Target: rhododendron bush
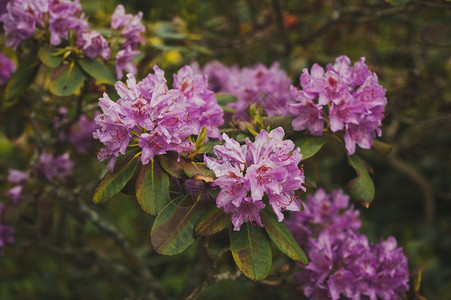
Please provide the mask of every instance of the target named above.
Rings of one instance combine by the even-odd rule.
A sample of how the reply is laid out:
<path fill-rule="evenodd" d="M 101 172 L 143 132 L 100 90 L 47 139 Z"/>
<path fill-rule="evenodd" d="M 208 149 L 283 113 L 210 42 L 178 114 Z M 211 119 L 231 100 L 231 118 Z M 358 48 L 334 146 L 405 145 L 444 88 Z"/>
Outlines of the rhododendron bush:
<path fill-rule="evenodd" d="M 402 216 L 403 204 L 421 212 L 418 202 L 406 205 L 400 195 L 406 187 L 397 179 L 403 175 L 421 191 L 415 193 L 424 208 L 424 224 L 432 225 L 436 216 L 434 188 L 424 175 L 400 153 L 410 139 L 416 139 L 414 129 L 403 129 L 419 120 L 403 121 L 400 100 L 412 95 L 395 92 L 407 73 L 390 73 L 393 59 L 377 55 L 374 48 L 339 48 L 340 36 L 326 47 L 320 36 L 358 19 L 363 23 L 379 22 L 378 17 L 402 14 L 424 4 L 399 0 L 370 5 L 358 16 L 344 6 L 327 1 L 318 1 L 316 12 L 312 3 L 299 4 L 314 17 L 331 11 L 332 19 L 322 25 L 312 25 L 313 32 L 295 30 L 306 25 L 294 1 L 270 1 L 263 5 L 239 0 L 240 15 L 218 11 L 224 4 L 202 3 L 144 4 L 70 0 L 0 0 L 0 97 L 1 101 L 0 164 L 2 190 L 0 208 L 0 297 L 39 298 L 212 299 L 421 299 L 422 257 L 407 241 L 416 233 L 395 220 L 381 221 L 382 214 Z M 424 125 L 441 124 L 447 115 Z M 438 182 L 436 190 L 446 197 Z M 426 29 L 425 37 L 435 39 Z"/>

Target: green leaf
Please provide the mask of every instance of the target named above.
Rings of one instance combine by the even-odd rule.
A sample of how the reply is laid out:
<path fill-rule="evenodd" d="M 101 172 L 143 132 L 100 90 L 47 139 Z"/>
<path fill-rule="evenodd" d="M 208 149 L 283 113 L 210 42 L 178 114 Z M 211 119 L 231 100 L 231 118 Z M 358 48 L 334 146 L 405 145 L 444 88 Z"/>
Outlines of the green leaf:
<path fill-rule="evenodd" d="M 315 180 L 307 174 L 304 174 L 305 178 L 305 185 L 306 187 L 310 187 L 316 189 L 317 189 L 317 184 Z"/>
<path fill-rule="evenodd" d="M 65 64 L 67 65 L 62 65 L 54 70 L 51 75 L 51 82 L 49 88 L 52 93 L 57 96 L 67 96 L 72 94 L 81 87 L 85 78 L 83 73 L 77 65 L 73 64 Z"/>
<path fill-rule="evenodd" d="M 10 140 L 14 140 L 18 138 L 23 134 L 25 127 L 26 123 L 26 119 L 24 115 L 24 107 L 16 107 L 7 111 L 4 115 L 4 119 L 2 120 L 4 125 L 4 133 L 6 137 Z"/>
<path fill-rule="evenodd" d="M 218 104 L 221 105 L 225 105 L 227 104 L 236 102 L 237 100 L 236 96 L 232 95 L 233 94 L 229 94 L 217 93 L 219 94 L 215 94 L 217 101 Z"/>
<path fill-rule="evenodd" d="M 198 176 L 203 180 L 207 182 L 211 182 L 213 180 L 214 172 L 209 169 L 202 163 L 195 162 L 189 161 L 182 157 L 178 161 L 178 154 L 174 152 L 170 152 L 166 154 L 159 156 L 159 160 L 161 165 L 164 170 L 172 176 L 181 179 L 186 177 L 191 178 Z"/>
<path fill-rule="evenodd" d="M 161 22 L 158 26 L 155 31 L 155 34 L 160 37 L 166 39 L 183 39 L 187 36 L 183 33 L 178 31 L 177 27 L 167 22 Z"/>
<path fill-rule="evenodd" d="M 272 259 L 271 248 L 262 228 L 254 226 L 247 222 L 241 226 L 240 231 L 232 231 L 230 238 L 230 246 L 233 258 L 240 271 L 249 278 L 253 280 L 263 280 L 269 273 L 272 263 Z"/>
<path fill-rule="evenodd" d="M 209 236 L 221 231 L 227 227 L 231 224 L 231 219 L 230 215 L 226 214 L 223 209 L 218 207 L 214 206 L 205 213 L 197 224 L 195 230 L 195 234 L 198 236 Z"/>
<path fill-rule="evenodd" d="M 142 167 L 136 180 L 136 198 L 143 211 L 151 215 L 156 215 L 169 203 L 169 179 L 167 174 L 162 170 L 157 161 L 152 160 L 147 164 Z"/>
<path fill-rule="evenodd" d="M 327 141 L 327 137 L 319 137 L 308 136 L 297 139 L 295 142 L 295 145 L 300 148 L 302 156 L 302 160 L 305 160 L 315 155 L 324 145 Z"/>
<path fill-rule="evenodd" d="M 363 159 L 356 155 L 348 156 L 349 166 L 353 167 L 357 174 L 357 177 L 353 179 L 347 184 L 346 188 L 349 194 L 353 200 L 360 202 L 366 207 L 369 207 L 374 198 L 375 191 L 374 184 L 369 174 L 368 169 L 367 163 Z"/>
<path fill-rule="evenodd" d="M 105 202 L 110 199 L 122 190 L 128 182 L 132 177 L 135 171 L 136 167 L 138 163 L 138 158 L 134 156 L 129 156 L 131 157 L 126 158 L 117 164 L 114 171 L 106 174 L 95 191 L 93 197 L 93 202 L 97 204 Z"/>
<path fill-rule="evenodd" d="M 214 146 L 223 144 L 221 143 L 223 142 L 216 140 L 210 140 L 202 146 L 200 150 L 199 148 L 199 153 L 203 153 L 212 154 L 215 152 L 213 152 Z"/>
<path fill-rule="evenodd" d="M 373 146 L 373 148 L 379 155 L 384 156 L 388 155 L 392 150 L 392 146 L 386 143 L 376 140 L 375 139 Z"/>
<path fill-rule="evenodd" d="M 204 144 L 207 137 L 206 128 L 206 124 L 201 130 L 198 135 L 195 142 L 195 148 L 196 152 L 198 152 Z"/>
<path fill-rule="evenodd" d="M 183 164 L 184 172 L 188 177 L 189 178 L 198 178 L 203 180 L 207 182 L 211 182 L 214 180 L 214 176 L 215 176 L 214 172 L 206 167 L 205 163 L 195 162 L 191 162 L 185 161 L 187 162 Z"/>
<path fill-rule="evenodd" d="M 279 127 L 283 128 L 285 132 L 288 132 L 293 131 L 292 126 L 292 122 L 294 118 L 295 117 L 289 117 L 275 116 L 273 117 L 264 117 L 262 118 L 263 122 L 265 128 L 269 126 L 272 129 Z"/>
<path fill-rule="evenodd" d="M 182 164 L 178 162 L 177 163 L 178 158 L 178 154 L 174 152 L 168 152 L 167 154 L 159 156 L 159 161 L 162 167 L 166 172 L 172 176 L 180 179 L 185 177 Z"/>
<path fill-rule="evenodd" d="M 224 105 L 220 105 L 221 109 L 226 113 L 230 113 L 233 114 L 237 111 L 234 109 Z"/>
<path fill-rule="evenodd" d="M 38 53 L 38 56 L 42 63 L 46 65 L 51 68 L 55 68 L 61 64 L 63 60 L 63 56 L 59 53 L 61 49 L 59 49 L 50 46 L 50 47 L 41 47 Z"/>
<path fill-rule="evenodd" d="M 201 201 L 196 201 L 194 204 L 191 197 L 181 197 L 183 198 L 173 200 L 160 212 L 152 226 L 151 235 L 151 243 L 156 252 L 165 255 L 174 255 L 182 253 L 185 250 L 195 241 L 194 230 L 196 225 L 203 213 L 206 203 Z"/>
<path fill-rule="evenodd" d="M 303 250 L 296 241 L 290 231 L 283 222 L 278 222 L 276 216 L 271 212 L 265 209 L 261 214 L 261 219 L 266 231 L 271 239 L 278 248 L 290 258 L 305 265 L 309 262 Z"/>
<path fill-rule="evenodd" d="M 39 69 L 40 63 L 37 59 L 33 58 L 33 59 L 25 61 L 22 65 L 21 63 L 15 73 L 13 73 L 6 87 L 5 94 L 5 100 L 8 101 L 19 96 L 26 91 L 33 82 L 37 74 Z"/>
<path fill-rule="evenodd" d="M 102 83 L 110 84 L 112 85 L 117 81 L 111 69 L 102 62 L 96 59 L 91 60 L 86 58 L 85 58 L 79 61 L 78 61 L 78 62 L 82 69 L 89 75 L 98 81 Z"/>

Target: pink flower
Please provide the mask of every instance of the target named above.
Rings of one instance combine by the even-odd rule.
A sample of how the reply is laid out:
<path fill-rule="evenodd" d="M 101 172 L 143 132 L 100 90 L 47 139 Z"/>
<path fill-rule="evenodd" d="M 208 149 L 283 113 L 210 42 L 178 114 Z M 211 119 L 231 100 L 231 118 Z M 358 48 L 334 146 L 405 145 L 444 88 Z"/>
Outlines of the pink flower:
<path fill-rule="evenodd" d="M 284 132 L 280 126 L 269 133 L 263 130 L 257 135 L 254 143 L 247 139 L 246 144 L 242 146 L 236 141 L 223 134 L 223 139 L 226 143 L 214 147 L 214 151 L 218 159 L 205 156 L 204 160 L 208 168 L 214 171 L 217 179 L 211 184 L 221 189 L 216 199 L 217 207 L 224 207 L 225 211 L 232 214 L 232 221 L 234 225 L 234 230 L 239 230 L 242 223 L 250 221 L 262 226 L 259 215 L 260 210 L 265 206 L 264 201 L 266 196 L 279 222 L 283 220 L 283 210 L 300 211 L 300 206 L 295 198 L 294 191 L 303 189 L 304 177 L 302 170 L 298 167 L 301 157 L 299 147 L 295 149 L 294 142 L 287 140 L 283 140 Z"/>
<path fill-rule="evenodd" d="M 83 49 L 84 53 L 88 58 L 92 59 L 99 56 L 106 60 L 110 59 L 110 50 L 107 42 L 103 36 L 99 33 L 95 31 L 88 31 L 90 32 L 83 33 L 81 42 Z"/>

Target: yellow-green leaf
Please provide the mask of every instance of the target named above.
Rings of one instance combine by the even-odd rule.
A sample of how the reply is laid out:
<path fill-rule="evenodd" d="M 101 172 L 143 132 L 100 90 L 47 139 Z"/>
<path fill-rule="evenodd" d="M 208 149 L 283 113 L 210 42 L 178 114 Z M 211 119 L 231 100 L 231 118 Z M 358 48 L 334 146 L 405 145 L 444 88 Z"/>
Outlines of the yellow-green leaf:
<path fill-rule="evenodd" d="M 373 146 L 373 148 L 379 155 L 384 156 L 388 155 L 392 150 L 392 146 L 388 144 L 381 141 L 375 140 Z"/>
<path fill-rule="evenodd" d="M 265 209 L 261 213 L 261 219 L 266 231 L 271 239 L 278 248 L 290 258 L 305 265 L 309 262 L 303 250 L 300 246 L 296 241 L 290 231 L 283 222 L 278 222 L 276 217 L 273 212 L 269 211 Z"/>
<path fill-rule="evenodd" d="M 305 160 L 315 155 L 324 145 L 327 141 L 327 138 L 323 137 L 308 136 L 297 139 L 295 142 L 295 145 L 300 148 L 302 156 L 302 160 Z"/>
<path fill-rule="evenodd" d="M 168 176 L 161 168 L 158 162 L 152 159 L 148 164 L 142 167 L 136 180 L 136 198 L 143 211 L 151 215 L 156 215 L 169 203 L 169 180 Z"/>
<path fill-rule="evenodd" d="M 61 96 L 66 96 L 71 95 L 82 86 L 83 82 L 85 78 L 83 73 L 77 65 L 73 64 L 66 64 L 62 65 L 54 70 L 51 75 L 50 90 L 54 95 Z"/>
<path fill-rule="evenodd" d="M 38 72 L 40 64 L 38 60 L 34 58 L 30 60 L 25 61 L 23 64 L 19 64 L 18 68 L 12 75 L 6 87 L 5 94 L 5 100 L 9 101 L 19 96 L 28 89 L 33 82 Z"/>
<path fill-rule="evenodd" d="M 207 236 L 212 235 L 219 232 L 227 227 L 231 224 L 231 216 L 225 213 L 223 209 L 218 207 L 214 206 L 205 213 L 197 224 L 195 230 L 195 234 L 198 236 Z"/>
<path fill-rule="evenodd" d="M 206 128 L 206 126 L 204 126 L 200 131 L 197 137 L 195 144 L 195 148 L 196 152 L 198 152 L 204 144 L 207 137 Z"/>
<path fill-rule="evenodd" d="M 41 47 L 38 53 L 38 56 L 42 63 L 46 65 L 51 68 L 54 68 L 58 66 L 62 63 L 63 59 L 63 57 L 60 52 L 61 52 L 61 49 L 58 49 L 50 46 L 50 47 Z"/>
<path fill-rule="evenodd" d="M 230 246 L 233 258 L 240 271 L 249 278 L 253 280 L 262 280 L 268 276 L 272 263 L 272 254 L 270 245 L 262 228 L 254 226 L 247 222 L 241 226 L 240 231 L 233 231 L 230 236 Z"/>
<path fill-rule="evenodd" d="M 375 191 L 374 184 L 369 174 L 368 169 L 367 163 L 363 159 L 356 155 L 348 156 L 349 165 L 353 167 L 357 174 L 357 177 L 353 179 L 347 184 L 346 188 L 349 194 L 353 200 L 360 202 L 365 206 L 369 206 L 374 198 Z"/>
<path fill-rule="evenodd" d="M 122 190 L 128 182 L 132 177 L 135 171 L 136 167 L 138 163 L 138 157 L 132 156 L 118 163 L 114 171 L 106 174 L 95 191 L 93 197 L 93 202 L 97 204 L 105 202 L 110 199 Z"/>
<path fill-rule="evenodd" d="M 236 102 L 237 100 L 236 96 L 235 96 L 231 94 L 227 94 L 219 93 L 214 96 L 216 96 L 217 102 L 220 105 L 225 105 L 227 104 Z"/>
<path fill-rule="evenodd" d="M 81 68 L 89 75 L 98 81 L 102 83 L 106 83 L 112 85 L 116 82 L 116 79 L 111 69 L 104 63 L 96 59 L 91 60 L 91 59 L 84 58 L 79 61 L 78 62 Z"/>
<path fill-rule="evenodd" d="M 213 180 L 214 172 L 209 169 L 202 163 L 191 161 L 189 161 L 182 157 L 178 158 L 178 154 L 174 152 L 170 152 L 166 154 L 159 156 L 159 160 L 162 167 L 167 173 L 174 177 L 179 178 L 192 178 L 197 175 L 207 177 Z M 202 179 L 208 182 L 208 180 L 201 178 Z"/>
<path fill-rule="evenodd" d="M 182 253 L 185 250 L 195 241 L 194 232 L 195 227 L 205 209 L 206 204 L 202 201 L 197 201 L 193 202 L 191 197 L 182 197 L 182 198 L 171 201 L 158 215 L 151 229 L 151 243 L 156 252 L 165 255 L 174 255 Z"/>

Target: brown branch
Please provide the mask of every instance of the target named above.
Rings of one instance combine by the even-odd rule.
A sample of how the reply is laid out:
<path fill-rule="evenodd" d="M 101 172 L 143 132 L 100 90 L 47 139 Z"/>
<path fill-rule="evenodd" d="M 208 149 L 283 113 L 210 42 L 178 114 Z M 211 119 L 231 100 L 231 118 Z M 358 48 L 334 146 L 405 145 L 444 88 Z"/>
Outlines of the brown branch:
<path fill-rule="evenodd" d="M 80 187 L 76 188 L 71 192 L 60 189 L 51 183 L 50 184 L 60 198 L 66 200 L 69 204 L 73 204 L 78 211 L 88 220 L 94 224 L 100 231 L 110 237 L 120 249 L 124 256 L 132 265 L 131 273 L 133 274 L 137 273 L 140 278 L 140 283 L 147 288 L 150 298 L 157 298 L 161 299 L 163 295 L 161 288 L 154 276 L 139 259 L 132 250 L 129 243 L 124 236 L 115 226 L 104 219 L 93 209 L 87 205 L 79 198 L 82 188 Z M 93 190 L 90 185 L 83 190 L 88 191 Z"/>
<path fill-rule="evenodd" d="M 39 246 L 57 255 L 62 256 L 69 257 L 71 263 L 76 264 L 91 265 L 95 263 L 106 276 L 117 286 L 125 292 L 130 291 L 131 287 L 124 282 L 124 278 L 133 278 L 134 276 L 128 272 L 123 269 L 119 264 L 113 261 L 104 258 L 100 256 L 95 252 L 91 250 L 83 249 L 76 249 L 64 247 L 60 247 L 50 244 L 43 240 L 40 240 Z M 135 283 L 137 278 L 134 278 Z"/>
<path fill-rule="evenodd" d="M 199 286 L 196 287 L 184 300 L 192 300 L 197 299 L 208 286 L 215 283 L 220 280 L 230 279 L 231 280 L 235 280 L 240 277 L 241 273 L 238 269 L 235 273 L 229 272 L 219 274 L 215 274 L 219 260 L 224 254 L 231 250 L 229 247 L 223 249 L 217 254 L 219 255 L 214 255 L 211 251 L 209 247 L 208 239 L 204 238 L 202 242 L 202 246 L 206 253 L 211 263 L 209 268 L 206 269 L 204 278 L 203 279 Z"/>
<path fill-rule="evenodd" d="M 430 222 L 434 221 L 435 217 L 435 213 L 436 207 L 435 203 L 434 190 L 432 186 L 426 178 L 411 164 L 402 160 L 396 155 L 396 151 L 393 151 L 387 158 L 387 160 L 390 164 L 392 166 L 403 174 L 419 187 L 423 196 L 422 198 L 426 221 Z"/>

